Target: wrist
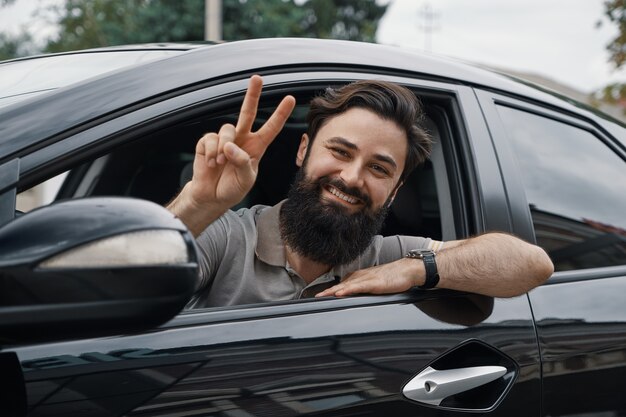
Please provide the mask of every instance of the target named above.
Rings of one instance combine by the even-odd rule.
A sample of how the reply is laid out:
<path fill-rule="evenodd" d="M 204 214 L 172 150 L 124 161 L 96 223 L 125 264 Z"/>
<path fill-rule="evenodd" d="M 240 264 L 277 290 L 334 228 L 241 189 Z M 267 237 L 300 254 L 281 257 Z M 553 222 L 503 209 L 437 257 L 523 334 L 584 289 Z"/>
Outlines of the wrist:
<path fill-rule="evenodd" d="M 405 256 L 401 261 L 406 265 L 407 275 L 410 281 L 410 286 L 411 288 L 423 286 L 425 282 L 425 270 L 423 262 Z"/>
<path fill-rule="evenodd" d="M 204 204 L 198 201 L 194 198 L 192 189 L 193 185 L 191 181 L 186 184 L 178 195 L 167 207 L 170 211 L 184 223 L 193 235 L 195 237 L 199 236 L 210 224 L 226 212 L 227 209 L 222 209 L 214 204 Z"/>
<path fill-rule="evenodd" d="M 435 252 L 431 250 L 410 250 L 405 256 L 411 259 L 415 259 L 419 265 L 421 265 L 423 269 L 423 273 L 418 276 L 423 277 L 423 283 L 417 286 L 422 289 L 430 289 L 436 287 L 439 282 L 439 275 L 436 260 Z"/>

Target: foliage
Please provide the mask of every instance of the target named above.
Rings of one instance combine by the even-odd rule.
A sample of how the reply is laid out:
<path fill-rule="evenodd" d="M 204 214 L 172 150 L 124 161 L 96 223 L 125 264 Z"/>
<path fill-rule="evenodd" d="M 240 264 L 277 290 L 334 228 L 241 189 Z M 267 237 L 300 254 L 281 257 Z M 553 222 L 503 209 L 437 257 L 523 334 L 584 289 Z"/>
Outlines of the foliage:
<path fill-rule="evenodd" d="M 31 35 L 27 32 L 23 32 L 17 35 L 13 35 L 0 32 L 0 61 L 28 55 L 38 52 L 37 49 L 34 45 Z M 16 0 L 0 0 L 0 8 L 12 5 Z"/>
<path fill-rule="evenodd" d="M 225 0 L 223 5 L 224 15 L 223 33 L 226 40 L 234 40 L 264 37 L 277 37 L 281 36 L 326 38 L 374 42 L 376 29 L 379 21 L 386 11 L 386 5 L 377 5 L 374 0 L 309 0 L 303 3 L 292 0 Z"/>
<path fill-rule="evenodd" d="M 605 8 L 605 14 L 609 21 L 617 26 L 618 30 L 617 36 L 606 46 L 610 54 L 610 62 L 614 64 L 616 69 L 623 67 L 626 63 L 626 0 L 606 0 L 604 4 Z M 614 83 L 608 85 L 596 93 L 596 97 L 605 102 L 616 105 L 621 105 L 624 109 L 624 114 L 626 114 L 626 83 Z"/>
<path fill-rule="evenodd" d="M 58 6 L 51 11 L 60 27 L 59 37 L 49 41 L 45 49 L 49 52 L 54 52 L 120 44 L 175 41 L 198 41 L 204 39 L 204 0 L 138 0 L 123 2 L 104 0 L 67 0 L 64 4 Z M 223 39 L 228 40 L 284 36 L 346 39 L 373 42 L 378 22 L 388 6 L 378 6 L 374 0 L 309 0 L 304 2 L 293 0 L 223 0 Z"/>
<path fill-rule="evenodd" d="M 29 33 L 23 33 L 19 35 L 8 35 L 0 32 L 0 61 L 28 55 L 35 53 L 35 48 Z"/>
<path fill-rule="evenodd" d="M 58 36 L 47 41 L 44 52 L 56 52 L 122 44 L 187 41 L 200 41 L 204 39 L 204 0 L 131 0 L 127 1 L 95 0 L 66 0 L 46 10 L 48 19 L 59 27 Z M 234 40 L 267 37 L 305 37 L 330 38 L 374 42 L 378 22 L 385 12 L 387 5 L 377 5 L 375 0 L 223 0 L 223 39 Z M 0 58 L 6 59 L 35 52 L 29 35 L 11 36 L 0 34 Z M 0 0 L 0 7 L 12 4 L 17 0 Z"/>
<path fill-rule="evenodd" d="M 48 52 L 55 52 L 121 44 L 154 42 L 201 40 L 203 36 L 204 3 L 200 1 L 194 0 L 179 1 L 175 0 L 137 0 L 122 2 L 106 0 L 66 0 L 65 3 L 54 8 L 52 13 L 56 15 L 60 31 L 56 39 L 49 41 L 45 49 Z"/>
<path fill-rule="evenodd" d="M 605 3 L 605 14 L 609 21 L 617 25 L 619 32 L 617 36 L 610 42 L 607 48 L 610 53 L 610 61 L 616 65 L 616 69 L 622 67 L 626 61 L 626 0 L 607 0 Z"/>
<path fill-rule="evenodd" d="M 288 36 L 301 37 L 303 32 L 301 23 L 305 18 L 305 13 L 302 8 L 295 5 L 293 0 L 247 0 L 223 0 L 223 21 L 222 25 L 223 39 L 228 40 L 236 40 L 266 37 L 281 37 Z"/>

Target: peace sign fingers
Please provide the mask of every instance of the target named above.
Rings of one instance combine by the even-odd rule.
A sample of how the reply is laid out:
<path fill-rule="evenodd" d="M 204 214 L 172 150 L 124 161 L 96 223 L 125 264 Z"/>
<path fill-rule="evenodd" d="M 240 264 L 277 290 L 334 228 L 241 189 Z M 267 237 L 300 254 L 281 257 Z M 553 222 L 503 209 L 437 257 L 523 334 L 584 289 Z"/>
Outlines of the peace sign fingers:
<path fill-rule="evenodd" d="M 283 128 L 294 108 L 296 103 L 295 98 L 291 96 L 285 96 L 268 120 L 264 124 L 257 132 L 259 138 L 266 147 L 273 141 Z"/>
<path fill-rule="evenodd" d="M 255 74 L 250 79 L 236 126 L 225 123 L 217 133 L 206 133 L 197 144 L 193 167 L 193 177 L 168 208 L 183 220 L 196 236 L 228 209 L 240 201 L 250 191 L 256 179 L 260 160 L 269 145 L 281 131 L 295 106 L 295 99 L 290 96 L 285 97 L 262 127 L 256 133 L 252 130 L 257 113 L 263 85 L 263 79 Z"/>
<path fill-rule="evenodd" d="M 253 75 L 250 79 L 249 85 L 241 108 L 236 128 L 236 143 L 249 154 L 252 159 L 258 162 L 267 148 L 280 132 L 284 126 L 295 106 L 295 99 L 291 96 L 285 96 L 274 112 L 261 128 L 256 132 L 252 132 L 252 128 L 256 117 L 264 80 L 259 75 Z"/>
<path fill-rule="evenodd" d="M 249 84 L 240 112 L 236 127 L 237 136 L 246 135 L 250 134 L 257 112 L 263 84 L 262 78 L 257 75 L 253 75 L 250 79 Z"/>

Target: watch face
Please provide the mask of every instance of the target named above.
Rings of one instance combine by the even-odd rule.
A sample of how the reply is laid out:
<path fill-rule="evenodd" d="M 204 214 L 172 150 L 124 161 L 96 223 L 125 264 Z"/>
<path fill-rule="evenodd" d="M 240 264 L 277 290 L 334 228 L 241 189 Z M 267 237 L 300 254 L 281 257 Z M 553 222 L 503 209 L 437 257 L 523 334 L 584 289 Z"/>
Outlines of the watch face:
<path fill-rule="evenodd" d="M 423 259 L 425 256 L 429 256 L 430 255 L 434 256 L 434 252 L 431 250 L 412 250 L 408 252 L 407 257 Z"/>

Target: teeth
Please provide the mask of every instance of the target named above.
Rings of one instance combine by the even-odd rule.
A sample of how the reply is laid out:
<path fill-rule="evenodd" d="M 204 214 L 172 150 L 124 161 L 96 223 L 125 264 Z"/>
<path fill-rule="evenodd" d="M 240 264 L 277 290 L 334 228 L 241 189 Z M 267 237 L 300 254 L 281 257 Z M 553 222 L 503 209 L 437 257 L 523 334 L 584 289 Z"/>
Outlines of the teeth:
<path fill-rule="evenodd" d="M 329 192 L 334 195 L 343 200 L 349 203 L 354 204 L 358 202 L 358 199 L 349 196 L 340 192 L 340 191 L 333 187 L 329 187 Z"/>

